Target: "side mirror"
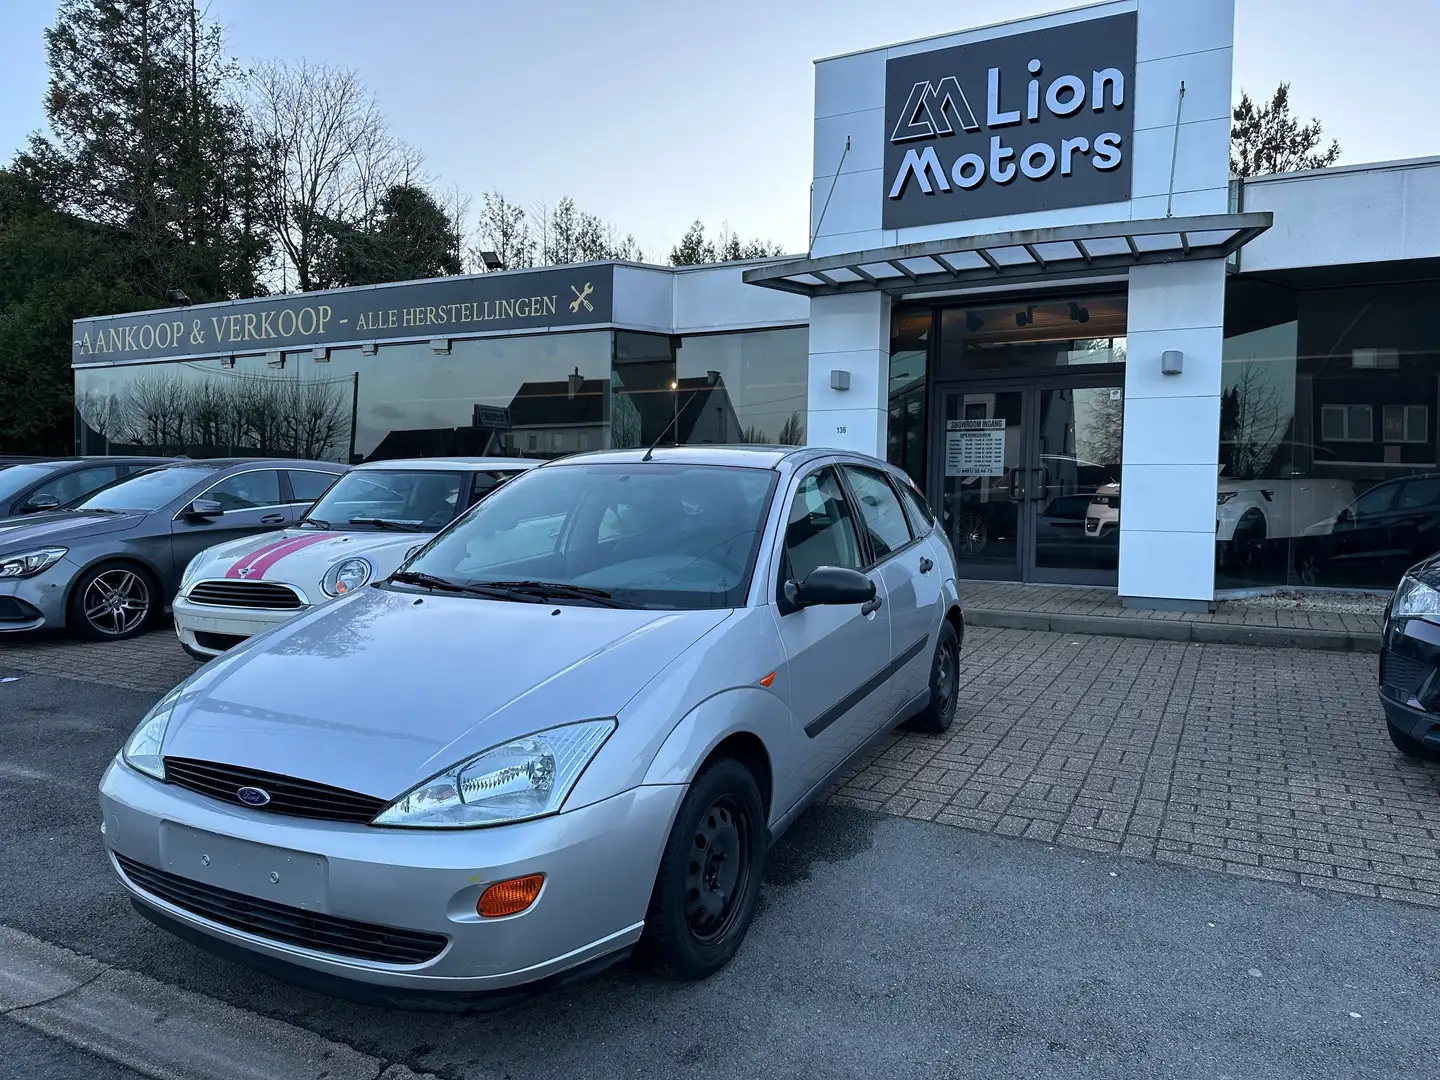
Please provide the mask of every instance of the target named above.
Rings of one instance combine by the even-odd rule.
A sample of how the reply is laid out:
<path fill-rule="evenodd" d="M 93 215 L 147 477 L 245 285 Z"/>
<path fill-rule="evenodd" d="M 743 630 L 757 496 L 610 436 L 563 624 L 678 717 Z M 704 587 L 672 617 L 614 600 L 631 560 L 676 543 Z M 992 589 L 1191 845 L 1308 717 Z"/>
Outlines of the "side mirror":
<path fill-rule="evenodd" d="M 852 569 L 832 566 L 820 566 L 811 571 L 802 582 L 788 581 L 785 585 L 786 598 L 797 607 L 824 605 L 837 606 L 868 603 L 876 598 L 876 584 L 863 573 Z"/>
<path fill-rule="evenodd" d="M 200 498 L 193 500 L 183 513 L 186 519 L 194 521 L 202 521 L 223 515 L 223 508 L 218 501 Z"/>
<path fill-rule="evenodd" d="M 48 494 L 38 494 L 29 499 L 20 509 L 20 513 L 25 514 L 40 512 L 57 508 L 61 505 L 56 496 Z"/>

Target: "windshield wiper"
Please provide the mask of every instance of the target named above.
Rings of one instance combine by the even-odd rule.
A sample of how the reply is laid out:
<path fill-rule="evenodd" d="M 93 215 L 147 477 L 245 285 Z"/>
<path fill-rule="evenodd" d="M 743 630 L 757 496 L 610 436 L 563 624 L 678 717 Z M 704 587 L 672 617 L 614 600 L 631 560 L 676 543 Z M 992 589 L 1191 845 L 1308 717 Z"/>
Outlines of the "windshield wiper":
<path fill-rule="evenodd" d="M 328 530 L 332 528 L 331 523 L 325 520 L 312 517 L 304 517 L 297 523 L 297 527 L 311 526 L 323 530 Z"/>
<path fill-rule="evenodd" d="M 633 604 L 615 599 L 611 592 L 601 589 L 556 582 L 522 580 L 518 581 L 488 581 L 481 583 L 485 587 L 517 594 L 534 596 L 541 599 L 573 599 L 590 601 L 600 606 L 616 608 L 634 608 Z"/>
<path fill-rule="evenodd" d="M 388 519 L 365 517 L 349 518 L 349 524 L 356 525 L 370 525 L 385 529 L 392 529 L 411 532 L 423 532 L 428 531 L 419 524 Z"/>
<path fill-rule="evenodd" d="M 513 599 L 510 590 L 489 587 L 489 585 L 461 583 L 426 573 L 415 571 L 398 571 L 390 576 L 389 582 L 417 585 L 434 590 L 495 599 Z M 539 602 L 538 598 L 527 598 L 528 602 Z"/>

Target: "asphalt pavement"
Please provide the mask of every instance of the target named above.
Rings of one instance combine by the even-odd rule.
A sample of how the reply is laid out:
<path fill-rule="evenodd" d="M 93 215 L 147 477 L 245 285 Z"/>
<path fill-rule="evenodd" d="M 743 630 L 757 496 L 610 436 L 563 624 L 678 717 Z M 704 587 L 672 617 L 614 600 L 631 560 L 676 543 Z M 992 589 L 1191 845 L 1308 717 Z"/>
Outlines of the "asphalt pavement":
<path fill-rule="evenodd" d="M 389 1012 L 324 998 L 227 964 L 165 935 L 132 913 L 100 852 L 95 784 L 117 746 L 155 696 L 37 675 L 0 684 L 0 800 L 9 826 L 0 847 L 0 923 L 172 988 L 239 1007 L 258 1044 L 279 1020 L 381 1060 L 445 1078 L 556 1077 L 874 1077 L 1037 1077 L 1432 1078 L 1436 1073 L 1432 1018 L 1440 1008 L 1433 910 L 1081 851 L 839 806 L 823 806 L 806 815 L 773 851 L 757 922 L 732 966 L 705 983 L 677 986 L 623 966 L 498 1014 L 463 1017 Z M 51 1041 L 7 1030 L 5 1036 L 35 1067 L 26 1077 L 110 1076 Z"/>

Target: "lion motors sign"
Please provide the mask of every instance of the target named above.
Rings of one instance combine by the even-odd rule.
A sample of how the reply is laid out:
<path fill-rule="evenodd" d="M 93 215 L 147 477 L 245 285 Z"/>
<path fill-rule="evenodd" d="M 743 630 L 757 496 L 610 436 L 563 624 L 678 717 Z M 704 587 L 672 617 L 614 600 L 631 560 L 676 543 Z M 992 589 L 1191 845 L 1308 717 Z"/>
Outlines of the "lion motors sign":
<path fill-rule="evenodd" d="M 890 59 L 886 71 L 884 228 L 902 228 L 1126 200 L 1130 198 L 1133 119 L 1132 93 L 1136 51 L 1136 15 L 1128 13 Z"/>

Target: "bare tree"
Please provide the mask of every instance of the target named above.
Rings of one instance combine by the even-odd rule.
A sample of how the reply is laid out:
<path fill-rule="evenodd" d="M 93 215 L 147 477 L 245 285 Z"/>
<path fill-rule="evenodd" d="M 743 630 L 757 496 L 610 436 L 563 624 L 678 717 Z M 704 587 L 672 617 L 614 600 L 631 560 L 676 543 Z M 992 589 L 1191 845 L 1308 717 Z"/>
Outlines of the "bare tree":
<path fill-rule="evenodd" d="M 1221 393 L 1220 450 L 1227 478 L 1251 479 L 1260 475 L 1269 464 L 1290 426 L 1293 416 L 1278 388 L 1264 376 L 1266 369 L 1260 363 L 1246 362 L 1240 365 L 1239 376 Z"/>
<path fill-rule="evenodd" d="M 492 189 L 483 194 L 477 230 L 478 248 L 495 252 L 506 269 L 533 267 L 535 262 L 536 244 L 527 214 L 523 207 L 508 201 L 500 191 Z M 472 251 L 472 257 L 477 257 L 477 253 Z"/>
<path fill-rule="evenodd" d="M 277 61 L 260 65 L 252 75 L 254 123 L 272 160 L 275 179 L 265 201 L 266 213 L 285 262 L 301 292 L 328 286 L 322 278 L 325 238 L 335 224 L 358 225 L 371 219 L 384 195 L 394 184 L 420 180 L 421 156 L 392 135 L 374 97 L 353 71 L 325 66 Z"/>

